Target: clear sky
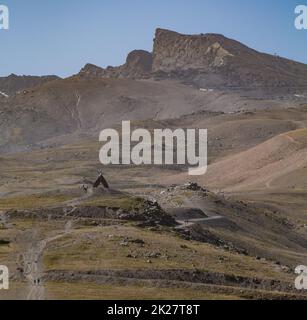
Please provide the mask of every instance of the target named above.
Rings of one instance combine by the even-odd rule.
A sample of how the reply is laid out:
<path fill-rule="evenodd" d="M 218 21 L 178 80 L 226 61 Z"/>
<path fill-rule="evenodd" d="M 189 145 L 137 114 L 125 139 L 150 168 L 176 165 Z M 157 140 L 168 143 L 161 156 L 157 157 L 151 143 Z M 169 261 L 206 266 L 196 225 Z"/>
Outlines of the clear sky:
<path fill-rule="evenodd" d="M 0 77 L 11 73 L 40 75 L 47 74 L 56 74 L 62 76 L 67 76 L 78 72 L 81 67 L 88 62 L 103 66 L 122 64 L 125 60 L 127 53 L 135 49 L 151 50 L 156 27 L 168 28 L 183 33 L 219 33 L 242 42 L 260 51 L 271 53 L 276 53 L 282 56 L 307 63 L 307 30 L 299 31 L 294 28 L 295 10 L 296 5 L 303 4 L 307 5 L 307 0 L 166 0 L 5 0 L 0 0 L 0 4 L 8 5 L 10 12 L 10 31 L 0 30 Z"/>

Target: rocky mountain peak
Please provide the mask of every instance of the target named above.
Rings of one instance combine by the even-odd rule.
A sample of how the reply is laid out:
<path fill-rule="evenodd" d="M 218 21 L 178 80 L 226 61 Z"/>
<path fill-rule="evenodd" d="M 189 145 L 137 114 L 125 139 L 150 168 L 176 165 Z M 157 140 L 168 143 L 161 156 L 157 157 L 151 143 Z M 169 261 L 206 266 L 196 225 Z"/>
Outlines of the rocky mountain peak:
<path fill-rule="evenodd" d="M 240 44 L 223 36 L 218 34 L 183 35 L 176 32 L 162 29 L 157 29 L 154 41 L 154 46 L 153 55 L 154 59 L 153 64 L 153 72 L 176 72 L 186 70 L 208 71 L 212 67 L 221 67 L 227 65 L 229 59 L 229 63 L 232 57 L 234 57 L 239 45 Z M 241 45 L 242 49 L 246 50 L 245 46 Z"/>
<path fill-rule="evenodd" d="M 110 66 L 104 69 L 92 64 L 87 64 L 81 69 L 80 74 L 81 76 L 94 77 L 120 78 L 143 78 L 150 77 L 152 66 L 152 53 L 142 50 L 134 50 L 127 55 L 126 63 L 118 67 L 114 67 Z"/>
<path fill-rule="evenodd" d="M 128 54 L 125 64 L 118 67 L 109 67 L 105 69 L 89 64 L 80 71 L 81 76 L 142 79 L 147 78 L 157 78 L 162 79 L 169 78 L 182 80 L 202 88 L 221 88 L 226 87 L 263 88 L 263 90 L 270 90 L 270 88 L 283 88 L 307 86 L 307 66 L 275 55 L 265 54 L 252 49 L 239 42 L 218 34 L 211 33 L 195 35 L 186 35 L 163 29 L 157 29 L 155 35 L 153 53 L 142 50 L 135 50 Z"/>
<path fill-rule="evenodd" d="M 267 88 L 305 86 L 307 85 L 307 66 L 303 64 L 288 60 L 275 55 L 264 54 L 252 49 L 237 41 L 228 38 L 222 35 L 212 33 L 196 35 L 186 35 L 163 29 L 157 29 L 154 41 L 153 58 L 153 65 L 152 69 L 153 73 L 168 77 L 183 79 L 202 87 L 258 87 Z"/>
<path fill-rule="evenodd" d="M 138 74 L 147 74 L 151 72 L 152 68 L 153 61 L 152 54 L 149 52 L 142 50 L 133 50 L 127 57 L 125 68 L 129 71 Z"/>

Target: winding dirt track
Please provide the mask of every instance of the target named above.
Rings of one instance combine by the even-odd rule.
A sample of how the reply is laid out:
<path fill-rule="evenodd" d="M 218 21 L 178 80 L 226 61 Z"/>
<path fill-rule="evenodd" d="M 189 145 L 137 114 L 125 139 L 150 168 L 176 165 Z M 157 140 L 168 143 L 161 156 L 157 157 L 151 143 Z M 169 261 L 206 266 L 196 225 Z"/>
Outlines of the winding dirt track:
<path fill-rule="evenodd" d="M 203 218 L 194 219 L 184 220 L 175 220 L 181 225 L 176 228 L 178 229 L 183 229 L 190 226 L 193 226 L 194 224 L 203 223 L 210 221 L 223 219 L 225 217 L 219 216 L 211 216 L 213 217 Z"/>
<path fill-rule="evenodd" d="M 26 300 L 46 300 L 45 289 L 44 284 L 42 279 L 43 277 L 43 253 L 48 244 L 59 239 L 68 234 L 72 231 L 73 221 L 70 220 L 66 223 L 63 231 L 59 234 L 55 236 L 49 237 L 38 242 L 32 240 L 36 235 L 36 230 L 31 230 L 29 235 L 27 235 L 25 241 L 29 243 L 28 249 L 18 257 L 17 265 L 21 269 L 28 282 L 28 286 L 27 291 L 25 295 Z M 73 208 L 70 212 L 76 209 L 77 205 L 82 201 L 92 196 L 94 190 L 89 189 L 87 193 L 83 196 L 70 201 L 65 204 Z"/>
<path fill-rule="evenodd" d="M 44 250 L 48 244 L 70 233 L 72 229 L 72 222 L 70 221 L 66 223 L 66 224 L 64 229 L 62 233 L 52 237 L 47 238 L 38 242 L 32 242 L 26 252 L 21 254 L 18 259 L 18 266 L 24 270 L 24 275 L 28 283 L 27 293 L 25 295 L 26 300 L 46 300 L 44 284 L 42 279 L 43 275 L 43 264 L 42 259 Z M 33 236 L 35 234 L 35 230 L 32 233 Z"/>

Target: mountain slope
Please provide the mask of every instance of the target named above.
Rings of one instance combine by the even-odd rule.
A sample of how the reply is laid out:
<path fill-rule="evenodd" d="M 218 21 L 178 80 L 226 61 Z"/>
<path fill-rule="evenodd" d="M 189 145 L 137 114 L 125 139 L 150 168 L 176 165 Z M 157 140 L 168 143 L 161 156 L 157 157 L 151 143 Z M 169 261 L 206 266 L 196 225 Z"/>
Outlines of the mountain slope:
<path fill-rule="evenodd" d="M 11 76 L 5 77 L 0 77 L 0 91 L 9 96 L 19 91 L 20 91 L 44 84 L 44 83 L 58 79 L 60 78 L 56 76 L 41 76 L 43 77 L 35 76 L 20 76 L 13 74 L 9 75 Z"/>
<path fill-rule="evenodd" d="M 226 157 L 226 158 L 210 165 L 206 175 L 195 178 L 201 183 L 212 188 L 229 192 L 259 190 L 263 191 L 267 189 L 289 190 L 294 188 L 299 189 L 304 189 L 307 187 L 306 180 L 307 173 L 306 169 L 307 163 L 306 155 L 307 149 L 307 129 L 301 129 L 282 134 L 275 137 L 246 151 Z"/>
<path fill-rule="evenodd" d="M 153 72 L 166 74 L 186 78 L 190 78 L 200 85 L 220 86 L 261 87 L 282 87 L 307 86 L 307 66 L 303 64 L 275 56 L 258 52 L 236 41 L 217 34 L 195 35 L 184 35 L 171 31 L 161 29 L 157 29 L 154 43 L 153 60 Z"/>
<path fill-rule="evenodd" d="M 307 66 L 284 59 L 260 53 L 245 46 L 236 41 L 217 35 L 186 36 L 171 31 L 158 29 L 155 37 L 153 54 L 142 50 L 136 50 L 130 53 L 124 65 L 105 69 L 89 64 L 84 67 L 78 75 L 62 80 L 55 77 L 20 77 L 13 75 L 7 78 L 0 79 L 0 150 L 4 151 L 13 150 L 17 147 L 30 147 L 46 140 L 54 139 L 67 134 L 97 134 L 103 128 L 118 124 L 123 120 L 154 120 L 177 119 L 184 115 L 207 111 L 230 113 L 301 106 L 306 103 L 307 89 Z M 261 87 L 271 94 L 264 94 L 262 89 L 256 96 L 250 93 L 255 89 Z M 22 90 L 26 87 L 32 87 L 32 90 Z"/>
<path fill-rule="evenodd" d="M 171 78 L 184 80 L 199 87 L 230 88 L 260 89 L 271 92 L 276 91 L 285 93 L 290 92 L 298 93 L 302 88 L 307 89 L 307 65 L 273 55 L 258 52 L 237 41 L 230 39 L 218 34 L 185 35 L 172 31 L 157 28 L 153 45 L 153 54 L 140 50 L 135 50 L 128 55 L 126 63 L 119 67 L 109 67 L 105 69 L 88 64 L 81 70 L 80 75 L 87 76 L 131 78 L 140 79 L 149 77 L 159 79 Z"/>

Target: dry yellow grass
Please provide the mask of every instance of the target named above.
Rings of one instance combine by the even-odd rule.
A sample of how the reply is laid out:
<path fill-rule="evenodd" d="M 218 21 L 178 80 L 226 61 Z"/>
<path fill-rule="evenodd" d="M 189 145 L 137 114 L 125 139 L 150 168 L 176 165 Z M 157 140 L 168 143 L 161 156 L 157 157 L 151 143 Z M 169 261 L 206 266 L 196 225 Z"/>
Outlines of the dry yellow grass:
<path fill-rule="evenodd" d="M 34 209 L 44 207 L 61 205 L 63 203 L 71 199 L 69 196 L 62 195 L 52 196 L 47 196 L 36 194 L 38 195 L 33 195 L 18 197 L 14 197 L 10 198 L 0 199 L 0 210 L 9 210 L 14 209 L 18 210 L 29 209 Z"/>
<path fill-rule="evenodd" d="M 155 232 L 138 229 L 131 226 L 123 225 L 125 226 L 110 226 L 102 228 L 82 228 L 52 243 L 45 252 L 44 257 L 44 262 L 46 270 L 74 270 L 78 271 L 118 269 L 144 269 L 148 270 L 153 269 L 194 269 L 196 268 L 200 270 L 252 277 L 289 280 L 288 275 L 273 268 L 271 263 L 258 261 L 254 258 L 244 256 L 225 251 L 207 244 L 188 241 L 182 239 L 177 236 L 164 232 Z M 146 244 L 143 246 L 129 242 L 129 240 L 142 239 Z M 157 257 L 152 257 L 149 255 L 157 253 Z M 149 258 L 153 263 L 148 263 Z M 128 242 L 124 239 L 128 238 Z"/>
<path fill-rule="evenodd" d="M 103 285 L 80 283 L 62 283 L 48 282 L 46 285 L 48 299 L 53 300 L 134 300 L 239 300 L 240 298 L 234 294 L 231 295 L 207 292 L 203 290 L 195 290 L 187 288 L 171 288 L 149 287 L 135 286 Z"/>

